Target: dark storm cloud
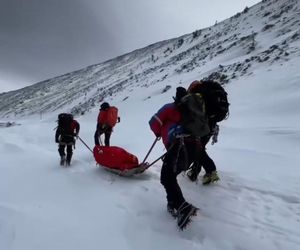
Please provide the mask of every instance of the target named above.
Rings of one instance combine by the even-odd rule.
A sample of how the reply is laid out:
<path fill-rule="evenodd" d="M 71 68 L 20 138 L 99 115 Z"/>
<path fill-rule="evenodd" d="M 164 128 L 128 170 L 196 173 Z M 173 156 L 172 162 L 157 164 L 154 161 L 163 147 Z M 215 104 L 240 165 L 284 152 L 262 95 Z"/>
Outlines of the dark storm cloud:
<path fill-rule="evenodd" d="M 204 0 L 0 0 L 0 92 L 21 87 L 106 60 L 152 43 L 182 35 L 214 24 L 216 20 L 220 21 L 229 17 L 242 10 L 246 5 L 250 6 L 260 0 L 212 0 L 208 1 Z"/>
<path fill-rule="evenodd" d="M 116 56 L 118 52 L 113 39 L 111 39 L 110 28 L 107 24 L 103 25 L 97 20 L 98 16 L 89 8 L 85 1 L 73 0 L 8 0 L 0 0 L 0 75 L 13 78 L 17 75 L 22 75 L 26 81 L 32 79 L 32 83 L 37 79 L 39 80 L 92 64 L 110 58 L 112 54 L 111 51 L 115 51 Z M 101 15 L 101 8 L 97 14 Z"/>

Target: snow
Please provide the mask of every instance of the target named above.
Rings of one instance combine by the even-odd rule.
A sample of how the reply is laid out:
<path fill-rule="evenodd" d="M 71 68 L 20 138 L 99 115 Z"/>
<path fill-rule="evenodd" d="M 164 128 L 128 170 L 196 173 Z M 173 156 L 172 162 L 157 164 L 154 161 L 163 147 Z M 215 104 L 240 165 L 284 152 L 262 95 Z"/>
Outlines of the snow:
<path fill-rule="evenodd" d="M 208 186 L 192 183 L 183 175 L 178 176 L 186 199 L 200 208 L 199 214 L 187 230 L 182 232 L 176 228 L 176 223 L 166 211 L 165 192 L 159 181 L 161 162 L 156 164 L 144 174 L 131 178 L 120 177 L 108 172 L 96 165 L 91 152 L 78 140 L 70 169 L 60 167 L 57 146 L 54 142 L 55 113 L 46 116 L 20 120 L 21 125 L 0 129 L 0 149 L 1 153 L 0 182 L 0 250 L 22 249 L 149 249 L 299 249 L 300 243 L 300 187 L 299 170 L 295 167 L 299 160 L 300 133 L 298 108 L 300 96 L 298 65 L 300 60 L 296 57 L 287 67 L 274 66 L 269 72 L 261 69 L 240 81 L 229 84 L 227 88 L 231 104 L 230 118 L 222 123 L 218 144 L 208 147 L 208 152 L 216 162 L 221 179 L 219 183 Z M 120 146 L 139 157 L 140 161 L 144 158 L 154 139 L 148 127 L 147 122 L 160 106 L 171 100 L 173 93 L 168 92 L 145 101 L 140 98 L 131 98 L 128 102 L 111 103 L 119 107 L 121 119 L 112 136 L 112 144 Z M 97 114 L 96 108 L 93 112 L 78 118 L 81 125 L 80 136 L 89 146 L 93 147 L 93 136 Z M 160 141 L 149 157 L 149 162 L 165 152 Z M 285 79 L 285 88 L 279 89 Z M 135 91 L 137 97 L 142 93 Z"/>
<path fill-rule="evenodd" d="M 280 10 L 286 1 L 267 1 L 256 5 L 238 19 L 228 19 L 202 32 L 202 37 L 192 41 L 192 35 L 181 36 L 185 43 L 168 56 L 164 55 L 164 50 L 178 43 L 176 39 L 165 41 L 131 53 L 119 58 L 75 72 L 17 91 L 0 95 L 0 233 L 0 250 L 50 250 L 113 249 L 134 250 L 173 249 L 245 250 L 260 249 L 293 250 L 300 249 L 300 174 L 299 165 L 300 131 L 300 72 L 300 38 L 290 39 L 288 35 L 299 30 L 299 1 L 289 0 L 286 4 L 296 3 L 292 12 L 284 12 L 274 27 L 266 32 L 261 31 L 270 17 L 263 14 L 270 10 Z M 142 161 L 155 138 L 149 128 L 148 122 L 152 115 L 164 104 L 172 101 L 177 85 L 186 87 L 195 79 L 200 79 L 217 70 L 220 62 L 228 69 L 229 83 L 225 85 L 231 105 L 229 119 L 220 123 L 219 142 L 213 146 L 208 144 L 208 152 L 216 163 L 221 180 L 217 183 L 204 187 L 201 182 L 191 183 L 183 173 L 178 177 L 185 199 L 201 209 L 186 231 L 178 231 L 176 221 L 167 213 L 165 192 L 160 182 L 161 160 L 155 164 L 143 174 L 129 178 L 117 176 L 97 166 L 90 151 L 78 140 L 74 152 L 72 164 L 69 168 L 59 166 L 59 157 L 54 139 L 57 114 L 83 105 L 84 115 L 76 116 L 81 126 L 80 137 L 92 148 L 100 97 L 119 108 L 121 120 L 114 129 L 111 140 L 112 145 L 120 146 L 136 156 Z M 219 42 L 228 46 L 233 42 L 237 42 L 236 46 L 214 56 L 208 52 L 206 57 L 179 74 L 173 70 L 198 57 L 207 46 L 203 41 L 203 33 L 211 35 L 207 42 L 216 48 Z M 239 42 L 240 37 L 251 34 L 252 30 L 258 32 L 256 49 L 248 55 Z M 148 158 L 149 163 L 166 152 L 160 140 Z M 238 63 L 243 64 L 247 58 L 252 64 L 245 73 L 234 69 Z M 279 45 L 288 55 L 280 54 L 280 50 L 274 50 L 263 55 L 273 45 Z M 292 30 L 281 36 L 276 36 L 279 30 L 288 24 Z M 250 57 L 260 56 L 263 60 L 267 54 L 271 58 L 260 62 Z M 214 33 L 226 28 L 228 33 L 219 36 Z M 174 59 L 179 53 L 190 51 L 179 60 Z M 162 92 L 166 85 L 171 85 L 170 91 Z M 158 59 L 154 62 L 150 62 L 151 55 Z M 238 35 L 225 43 L 224 39 Z M 6 127 L 7 122 L 13 122 L 12 126 Z M 240 24 L 236 28 L 230 21 Z M 123 86 L 117 84 L 128 79 Z M 192 47 L 198 43 L 199 49 Z M 275 60 L 278 53 L 281 59 Z"/>

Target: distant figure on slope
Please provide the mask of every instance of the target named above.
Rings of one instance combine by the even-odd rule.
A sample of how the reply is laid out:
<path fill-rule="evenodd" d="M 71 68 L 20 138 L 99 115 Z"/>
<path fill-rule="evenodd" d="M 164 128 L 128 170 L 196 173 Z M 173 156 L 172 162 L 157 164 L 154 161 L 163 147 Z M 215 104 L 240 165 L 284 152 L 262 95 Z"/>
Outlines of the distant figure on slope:
<path fill-rule="evenodd" d="M 209 134 L 201 137 L 201 141 L 203 145 L 203 150 L 199 154 L 199 161 L 192 164 L 192 165 L 187 173 L 187 175 L 191 181 L 196 181 L 201 170 L 202 166 L 206 172 L 202 180 L 202 184 L 205 185 L 218 181 L 219 179 L 214 161 L 210 158 L 206 151 L 205 147 L 208 142 L 212 137 L 212 144 L 216 143 L 219 131 L 219 127 L 217 123 L 227 118 L 229 113 L 229 104 L 227 98 L 227 94 L 223 87 L 219 83 L 215 81 L 207 80 L 203 80 L 199 81 L 193 81 L 188 88 L 188 92 L 192 94 L 197 94 L 201 95 L 204 101 L 205 105 L 205 111 L 208 121 L 210 133 Z"/>
<path fill-rule="evenodd" d="M 110 139 L 113 128 L 116 124 L 118 122 L 120 122 L 120 117 L 118 117 L 118 110 L 115 106 L 110 106 L 108 102 L 103 102 L 100 107 L 100 111 L 98 115 L 97 124 L 96 130 L 94 136 L 95 145 L 100 145 L 99 138 L 104 132 L 105 137 L 104 142 L 105 146 L 110 146 Z"/>
<path fill-rule="evenodd" d="M 182 105 L 190 101 L 188 97 L 186 89 L 182 87 L 178 87 L 176 90 L 176 96 L 173 103 L 166 104 L 153 116 L 149 122 L 150 127 L 156 137 L 162 137 L 163 142 L 167 150 L 166 156 L 163 159 L 163 163 L 161 171 L 161 183 L 165 188 L 167 196 L 167 210 L 173 217 L 177 217 L 177 224 L 180 229 L 184 229 L 190 221 L 190 217 L 196 215 L 197 208 L 185 201 L 180 187 L 177 181 L 177 175 L 184 171 L 186 171 L 192 162 L 197 162 L 199 153 L 202 147 L 200 139 L 196 136 L 191 135 L 184 127 L 183 120 Z M 209 133 L 208 125 L 205 119 L 205 114 L 200 111 L 199 114 L 201 117 L 200 122 L 201 132 L 203 136 Z M 202 102 L 201 97 L 199 102 Z"/>
<path fill-rule="evenodd" d="M 58 126 L 55 135 L 55 142 L 59 144 L 58 152 L 59 152 L 61 158 L 60 165 L 63 166 L 65 165 L 69 167 L 71 162 L 73 151 L 72 147 L 75 145 L 75 137 L 78 137 L 80 127 L 79 123 L 75 120 L 73 119 L 73 115 L 71 114 L 66 113 L 62 113 L 58 115 Z M 66 148 L 67 154 L 67 156 L 65 152 L 65 148 Z"/>

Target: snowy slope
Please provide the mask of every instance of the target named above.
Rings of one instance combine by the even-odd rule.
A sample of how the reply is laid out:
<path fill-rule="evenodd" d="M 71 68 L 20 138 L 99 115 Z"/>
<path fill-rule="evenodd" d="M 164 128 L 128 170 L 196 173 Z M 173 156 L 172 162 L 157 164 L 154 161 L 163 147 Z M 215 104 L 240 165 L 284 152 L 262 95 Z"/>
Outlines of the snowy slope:
<path fill-rule="evenodd" d="M 174 55 L 164 56 L 165 46 L 170 46 L 176 39 L 157 44 L 102 64 L 20 90 L 1 95 L 1 114 L 8 117 L 2 121 L 12 121 L 16 111 L 16 126 L 0 127 L 0 249 L 8 250 L 63 249 L 122 249 L 126 250 L 153 249 L 220 249 L 224 250 L 239 249 L 300 249 L 300 172 L 298 167 L 300 142 L 300 115 L 298 111 L 300 103 L 299 38 L 299 1 L 264 1 L 239 16 L 227 20 L 211 28 L 214 32 L 218 26 L 221 32 L 228 23 L 228 38 L 241 32 L 241 37 L 252 33 L 251 25 L 256 32 L 256 49 L 249 54 L 245 53 L 243 45 L 238 45 L 210 58 L 195 60 L 195 64 L 188 64 L 189 60 L 201 55 L 197 49 L 190 50 L 194 34 L 183 36 L 185 43 L 170 54 L 191 53 L 180 60 L 170 60 Z M 104 89 L 113 88 L 114 95 L 103 95 L 104 99 L 119 107 L 121 119 L 112 136 L 112 144 L 123 147 L 142 160 L 154 139 L 148 127 L 148 119 L 165 103 L 171 101 L 177 84 L 186 86 L 193 80 L 217 72 L 227 75 L 229 82 L 226 86 L 231 104 L 230 118 L 222 123 L 218 144 L 208 147 L 208 152 L 216 162 L 221 179 L 219 183 L 205 187 L 198 183 L 191 183 L 184 175 L 178 176 L 186 199 L 202 209 L 189 228 L 183 232 L 178 231 L 175 222 L 166 211 L 165 192 L 159 181 L 161 161 L 142 175 L 132 178 L 122 178 L 107 172 L 96 165 L 91 153 L 78 140 L 74 154 L 74 160 L 70 168 L 61 168 L 58 163 L 57 146 L 54 142 L 54 131 L 57 112 L 76 109 L 79 102 L 87 104 L 83 110 L 85 114 L 76 118 L 81 124 L 80 136 L 89 146 L 93 147 L 93 136 L 98 109 L 99 93 L 92 82 L 99 78 Z M 148 63 L 141 63 L 152 49 L 155 56 L 160 57 L 154 64 L 162 68 L 151 71 Z M 160 141 L 149 157 L 149 162 L 165 152 Z M 131 68 L 134 79 L 120 85 Z M 266 21 L 275 19 L 274 26 L 262 32 Z M 175 69 L 180 69 L 183 62 L 187 63 L 188 70 L 176 73 Z M 277 44 L 284 46 L 284 52 L 269 47 Z M 211 46 L 219 41 L 216 36 L 209 42 Z M 245 73 L 241 70 L 253 56 Z M 282 29 L 291 29 L 283 35 L 277 36 Z M 287 11 L 281 12 L 282 6 L 290 6 Z M 204 40 L 200 35 L 194 46 Z M 88 102 L 95 97 L 95 107 Z M 170 90 L 162 92 L 167 85 L 171 86 Z M 59 93 L 64 87 L 68 93 Z M 20 106 L 15 100 L 24 101 Z M 84 97 L 84 89 L 90 88 Z M 116 68 L 108 69 L 113 63 Z M 220 41 L 225 41 L 222 34 Z"/>
<path fill-rule="evenodd" d="M 160 162 L 142 175 L 132 178 L 122 178 L 107 172 L 96 166 L 91 154 L 83 144 L 77 143 L 72 166 L 66 169 L 59 166 L 57 148 L 54 142 L 54 120 L 50 117 L 40 119 L 28 119 L 20 120 L 21 125 L 0 129 L 0 150 L 1 154 L 0 177 L 0 249 L 129 249 L 133 250 L 146 249 L 299 249 L 300 243 L 299 223 L 300 219 L 300 184 L 298 164 L 299 160 L 300 133 L 299 124 L 300 119 L 295 101 L 299 102 L 300 92 L 298 67 L 300 60 L 296 58 L 291 60 L 288 69 L 281 66 L 273 67 L 267 70 L 259 69 L 241 82 L 233 81 L 228 87 L 232 105 L 230 119 L 222 123 L 219 143 L 213 147 L 209 146 L 208 150 L 216 162 L 221 178 L 219 183 L 207 187 L 189 182 L 185 176 L 178 177 L 187 200 L 200 207 L 201 211 L 187 230 L 183 232 L 178 232 L 175 222 L 166 211 L 165 193 L 159 182 Z M 111 143 L 125 148 L 138 156 L 140 160 L 144 157 L 154 138 L 148 129 L 147 121 L 160 105 L 171 99 L 172 92 L 156 96 L 149 103 L 138 99 L 138 92 L 132 97 L 137 101 L 113 103 L 120 106 L 122 122 L 116 126 Z M 93 136 L 97 111 L 79 118 L 82 127 L 81 136 L 89 146 L 93 146 Z M 161 145 L 157 145 L 149 160 L 154 159 L 164 152 Z M 281 77 L 292 83 L 290 89 L 279 91 L 282 81 Z M 273 103 L 265 95 L 264 88 L 276 99 Z M 249 100 L 248 95 L 255 97 L 253 101 L 262 100 L 263 107 Z M 271 88 L 267 85 L 263 85 L 266 79 L 271 79 L 268 83 L 278 88 Z M 243 90 L 237 88 L 237 84 L 243 84 Z"/>
<path fill-rule="evenodd" d="M 249 8 L 214 26 L 185 35 L 181 37 L 157 43 L 97 65 L 93 65 L 81 70 L 61 76 L 15 91 L 0 94 L 0 117 L 18 117 L 30 114 L 37 114 L 41 115 L 53 111 L 70 110 L 75 114 L 82 114 L 97 108 L 102 99 L 119 100 L 127 100 L 131 98 L 128 92 L 138 89 L 148 94 L 141 96 L 146 99 L 156 93 L 157 89 L 161 91 L 167 86 L 175 86 L 181 83 L 188 82 L 194 78 L 210 77 L 218 79 L 225 83 L 252 73 L 255 68 L 267 67 L 273 64 L 284 64 L 291 58 L 299 56 L 300 24 L 300 9 L 298 0 L 268 0 Z"/>

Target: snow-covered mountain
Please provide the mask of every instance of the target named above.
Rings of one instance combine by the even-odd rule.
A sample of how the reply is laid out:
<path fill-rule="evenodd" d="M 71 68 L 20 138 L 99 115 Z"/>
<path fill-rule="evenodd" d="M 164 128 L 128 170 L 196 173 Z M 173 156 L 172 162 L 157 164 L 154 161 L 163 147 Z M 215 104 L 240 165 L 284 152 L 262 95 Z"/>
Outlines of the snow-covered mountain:
<path fill-rule="evenodd" d="M 276 250 L 300 250 L 300 171 L 298 166 L 300 161 L 300 70 L 300 14 L 299 1 L 268 0 L 254 6 L 212 27 L 178 38 L 158 43 L 103 63 L 18 90 L 0 94 L 0 249 L 7 250 L 80 250 L 84 249 L 163 250 L 167 249 L 178 250 L 255 250 L 259 249 Z M 164 103 L 171 102 L 177 85 L 188 86 L 191 81 L 204 77 L 214 77 L 224 83 L 231 103 L 229 119 L 220 123 L 219 141 L 215 146 L 208 145 L 207 150 L 216 163 L 221 180 L 217 183 L 207 186 L 189 181 L 184 174 L 178 177 L 185 199 L 201 209 L 187 230 L 182 232 L 176 228 L 176 222 L 166 211 L 165 191 L 160 183 L 161 161 L 155 164 L 143 174 L 130 178 L 119 177 L 96 165 L 92 153 L 78 140 L 70 168 L 59 167 L 59 157 L 54 139 L 54 131 L 58 112 L 73 110 L 81 126 L 80 137 L 92 148 L 99 103 L 103 99 L 118 107 L 121 119 L 114 129 L 111 140 L 112 145 L 123 147 L 142 161 L 155 138 L 148 126 L 149 119 Z M 166 152 L 159 141 L 147 159 L 149 163 Z"/>
<path fill-rule="evenodd" d="M 204 29 L 173 39 L 157 43 L 102 63 L 95 65 L 45 81 L 36 84 L 19 90 L 0 94 L 0 117 L 18 117 L 30 114 L 38 114 L 65 109 L 71 111 L 75 114 L 82 114 L 98 105 L 101 100 L 121 98 L 125 101 L 131 96 L 124 93 L 138 89 L 142 89 L 145 94 L 140 97 L 146 100 L 153 94 L 153 86 L 160 86 L 162 94 L 171 87 L 189 82 L 194 78 L 210 77 L 219 80 L 223 83 L 227 83 L 234 79 L 240 79 L 244 76 L 251 75 L 255 68 L 267 68 L 274 64 L 285 65 L 287 61 L 300 55 L 299 41 L 300 37 L 300 9 L 298 0 L 266 0 L 250 8 L 246 8 L 241 12 L 230 18 L 209 28 Z"/>

